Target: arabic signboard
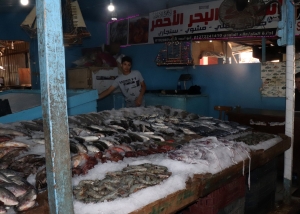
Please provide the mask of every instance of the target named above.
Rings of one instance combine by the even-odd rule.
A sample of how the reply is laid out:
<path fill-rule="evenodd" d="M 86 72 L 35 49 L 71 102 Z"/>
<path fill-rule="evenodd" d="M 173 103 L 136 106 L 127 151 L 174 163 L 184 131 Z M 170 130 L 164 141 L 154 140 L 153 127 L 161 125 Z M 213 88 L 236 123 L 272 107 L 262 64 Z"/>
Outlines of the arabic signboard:
<path fill-rule="evenodd" d="M 261 22 L 259 26 L 255 26 L 242 31 L 234 31 L 219 20 L 219 8 L 223 0 L 194 4 L 176 7 L 171 8 L 154 12 L 149 14 L 149 43 L 157 43 L 177 40 L 182 41 L 208 39 L 222 39 L 246 37 L 265 37 L 276 36 L 277 25 L 279 18 L 279 10 L 276 3 L 273 3 L 268 6 L 266 10 L 266 16 Z"/>

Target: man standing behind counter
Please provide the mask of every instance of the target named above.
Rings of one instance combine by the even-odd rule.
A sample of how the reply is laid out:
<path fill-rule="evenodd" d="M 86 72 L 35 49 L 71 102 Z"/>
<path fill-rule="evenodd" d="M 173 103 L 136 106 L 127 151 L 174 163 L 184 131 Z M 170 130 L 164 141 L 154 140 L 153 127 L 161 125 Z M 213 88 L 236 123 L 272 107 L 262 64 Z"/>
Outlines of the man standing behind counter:
<path fill-rule="evenodd" d="M 295 92 L 295 111 L 300 111 L 300 72 L 299 72 L 295 74 L 295 83 L 296 87 Z"/>
<path fill-rule="evenodd" d="M 134 71 L 136 70 L 131 71 L 132 61 L 131 57 L 127 56 L 123 57 L 121 61 L 122 75 L 116 78 L 111 86 L 99 95 L 99 99 L 101 99 L 105 97 L 111 93 L 119 86 L 122 92 L 125 97 L 126 105 L 126 107 L 137 107 L 142 105 L 143 101 L 143 97 L 146 90 L 146 85 L 142 76 L 139 71 Z"/>

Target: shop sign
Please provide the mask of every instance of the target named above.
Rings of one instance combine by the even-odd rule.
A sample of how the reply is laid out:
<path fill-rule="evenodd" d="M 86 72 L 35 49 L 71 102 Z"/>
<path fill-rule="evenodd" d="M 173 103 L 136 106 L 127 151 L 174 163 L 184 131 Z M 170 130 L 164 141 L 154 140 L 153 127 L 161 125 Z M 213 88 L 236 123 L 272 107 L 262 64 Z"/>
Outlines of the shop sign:
<path fill-rule="evenodd" d="M 208 39 L 222 39 L 246 37 L 271 37 L 276 36 L 277 25 L 280 15 L 277 3 L 273 3 L 268 6 L 267 5 L 266 14 L 258 26 L 250 27 L 243 30 L 235 31 L 227 25 L 227 26 L 220 21 L 219 16 L 219 9 L 223 0 L 194 4 L 176 7 L 171 8 L 150 13 L 149 16 L 149 43 L 159 43 L 173 40 L 186 41 L 191 39 L 195 40 Z M 242 17 L 236 17 L 237 21 Z"/>

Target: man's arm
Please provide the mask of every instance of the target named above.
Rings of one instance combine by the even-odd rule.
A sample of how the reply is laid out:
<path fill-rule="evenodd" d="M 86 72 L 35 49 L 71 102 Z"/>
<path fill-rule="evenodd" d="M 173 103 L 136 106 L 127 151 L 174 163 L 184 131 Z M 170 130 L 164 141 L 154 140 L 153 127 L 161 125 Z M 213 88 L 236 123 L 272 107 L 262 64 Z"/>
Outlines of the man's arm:
<path fill-rule="evenodd" d="M 114 91 L 115 87 L 114 86 L 110 86 L 109 88 L 105 90 L 101 93 L 99 95 L 99 99 L 101 99 L 107 96 Z"/>
<path fill-rule="evenodd" d="M 143 97 L 145 93 L 146 89 L 146 85 L 144 81 L 140 83 L 141 85 L 141 90 L 139 95 L 135 101 L 136 106 L 140 106 L 142 103 Z"/>

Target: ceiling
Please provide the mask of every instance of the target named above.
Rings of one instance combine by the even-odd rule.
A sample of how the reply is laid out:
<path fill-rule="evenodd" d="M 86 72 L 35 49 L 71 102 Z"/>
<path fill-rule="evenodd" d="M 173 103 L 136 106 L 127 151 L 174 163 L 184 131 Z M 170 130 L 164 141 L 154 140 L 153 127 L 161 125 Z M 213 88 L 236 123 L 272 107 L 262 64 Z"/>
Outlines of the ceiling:
<path fill-rule="evenodd" d="M 116 14 L 118 18 L 124 18 L 129 16 L 138 14 L 141 15 L 146 15 L 152 12 L 164 9 L 178 6 L 203 2 L 209 2 L 209 0 L 155 0 L 155 4 L 153 0 L 112 0 L 115 7 Z M 102 22 L 106 22 L 110 21 L 111 15 L 108 11 L 107 7 L 110 2 L 110 0 L 78 0 L 83 17 L 86 20 L 90 20 Z M 25 7 L 20 4 L 20 0 L 0 0 L 0 13 L 17 13 L 22 12 L 29 13 L 35 4 L 35 0 L 29 0 L 29 5 Z M 235 39 L 236 44 L 235 47 L 239 48 L 243 48 L 243 46 L 261 46 L 262 42 L 261 39 L 250 39 L 237 40 Z M 266 42 L 267 47 L 272 45 L 277 46 L 276 39 L 267 39 Z M 63 2 L 67 1 L 63 0 L 61 1 Z M 73 1 L 71 0 L 66 0 L 68 1 Z"/>
<path fill-rule="evenodd" d="M 207 2 L 207 0 L 155 0 L 155 4 L 150 0 L 111 0 L 115 6 L 115 11 L 118 18 L 124 18 L 133 15 L 137 14 L 142 15 L 146 15 L 150 13 L 155 11 L 177 6 L 197 3 L 202 2 Z M 77 0 L 84 18 L 85 19 L 100 21 L 106 22 L 110 20 L 110 14 L 107 9 L 110 2 L 110 0 Z M 23 7 L 20 3 L 20 0 L 0 0 L 0 13 L 7 12 L 28 12 L 32 9 L 35 4 L 35 0 L 29 0 L 29 5 Z M 66 0 L 62 0 L 63 5 Z M 67 0 L 72 1 L 74 0 Z"/>

